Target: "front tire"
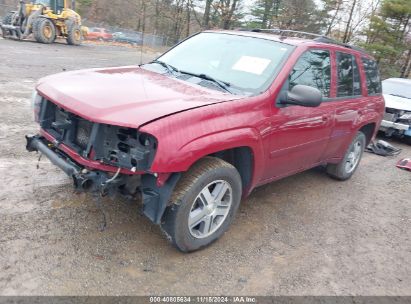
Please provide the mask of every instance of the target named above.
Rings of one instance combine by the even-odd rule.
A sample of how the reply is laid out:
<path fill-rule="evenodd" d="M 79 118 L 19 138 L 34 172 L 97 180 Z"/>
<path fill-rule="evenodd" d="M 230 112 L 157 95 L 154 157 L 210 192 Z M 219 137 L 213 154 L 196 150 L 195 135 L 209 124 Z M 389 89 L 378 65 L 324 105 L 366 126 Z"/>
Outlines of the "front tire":
<path fill-rule="evenodd" d="M 46 18 L 37 18 L 33 23 L 33 32 L 35 40 L 40 43 L 49 44 L 54 42 L 56 38 L 56 30 L 55 26 L 52 21 Z"/>
<path fill-rule="evenodd" d="M 211 157 L 206 157 L 195 164 L 188 172 L 184 173 L 175 190 L 172 196 L 171 205 L 166 209 L 161 226 L 163 230 L 170 239 L 173 244 L 182 252 L 191 252 L 206 247 L 219 238 L 227 231 L 229 226 L 233 220 L 238 209 L 241 200 L 242 190 L 241 178 L 235 167 L 228 163 L 220 159 Z"/>
<path fill-rule="evenodd" d="M 362 158 L 366 145 L 366 137 L 364 133 L 358 132 L 349 147 L 344 157 L 340 163 L 336 164 L 327 164 L 327 172 L 332 178 L 343 181 L 350 179 L 357 169 L 360 162 Z"/>

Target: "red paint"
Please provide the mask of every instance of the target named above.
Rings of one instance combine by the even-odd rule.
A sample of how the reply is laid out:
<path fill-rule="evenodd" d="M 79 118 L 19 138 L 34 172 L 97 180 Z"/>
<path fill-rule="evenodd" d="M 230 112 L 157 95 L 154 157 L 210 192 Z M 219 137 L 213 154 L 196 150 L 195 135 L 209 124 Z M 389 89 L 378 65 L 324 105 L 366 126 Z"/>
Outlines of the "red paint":
<path fill-rule="evenodd" d="M 86 35 L 86 39 L 90 40 L 94 40 L 109 41 L 113 40 L 113 35 L 110 33 L 104 28 L 94 28 Z"/>
<path fill-rule="evenodd" d="M 297 46 L 280 73 L 266 92 L 254 97 L 235 96 L 208 89 L 164 76 L 135 67 L 129 67 L 71 72 L 45 78 L 40 82 L 37 88 L 41 94 L 66 109 L 86 119 L 97 122 L 137 128 L 156 137 L 158 141 L 158 148 L 150 171 L 160 175 L 160 186 L 170 173 L 186 171 L 202 157 L 220 151 L 237 147 L 249 147 L 253 154 L 253 173 L 251 185 L 246 189 L 247 195 L 256 186 L 326 163 L 337 163 L 341 159 L 357 131 L 365 125 L 372 123 L 376 125 L 374 136 L 378 129 L 384 112 L 384 101 L 382 96 L 367 97 L 364 71 L 360 58 L 369 56 L 341 46 L 314 42 L 310 40 L 289 38 L 282 41 Z M 301 54 L 311 48 L 327 49 L 331 52 L 332 72 L 330 99 L 336 97 L 337 76 L 335 58 L 335 52 L 339 51 L 353 54 L 357 57 L 362 83 L 362 96 L 351 99 L 337 99 L 325 102 L 319 108 L 306 108 L 298 106 L 280 108 L 275 105 L 278 93 Z M 76 161 L 87 166 L 113 172 L 113 168 L 85 160 L 66 147 L 62 146 L 65 152 Z M 279 40 L 277 36 L 259 33 L 231 32 L 239 35 L 261 37 L 266 39 Z"/>
<path fill-rule="evenodd" d="M 103 69 L 85 70 L 63 73 L 46 77 L 40 80 L 37 89 L 40 94 L 67 110 L 93 122 L 136 128 L 152 120 L 181 111 L 239 98 L 239 96 L 230 95 L 178 80 L 142 69 L 137 66 Z"/>
<path fill-rule="evenodd" d="M 405 158 L 407 159 L 403 159 L 398 162 L 396 166 L 401 169 L 409 171 L 411 171 L 411 159 L 409 158 Z"/>

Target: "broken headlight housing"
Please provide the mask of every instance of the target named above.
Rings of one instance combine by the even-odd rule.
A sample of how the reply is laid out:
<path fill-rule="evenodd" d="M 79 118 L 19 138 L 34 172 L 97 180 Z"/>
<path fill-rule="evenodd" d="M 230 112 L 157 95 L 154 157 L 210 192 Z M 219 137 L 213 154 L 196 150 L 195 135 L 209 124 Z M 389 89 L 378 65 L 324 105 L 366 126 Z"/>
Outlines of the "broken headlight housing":
<path fill-rule="evenodd" d="M 107 164 L 134 170 L 147 170 L 149 169 L 154 158 L 157 147 L 157 142 L 156 138 L 148 134 L 138 132 L 137 129 L 127 128 L 108 125 L 101 125 L 99 129 L 93 146 L 95 151 L 94 158 L 102 161 Z"/>
<path fill-rule="evenodd" d="M 157 140 L 154 136 L 140 132 L 135 128 L 131 128 L 100 123 L 93 122 L 85 119 L 60 107 L 46 99 L 42 99 L 39 114 L 40 127 L 55 139 L 55 145 L 64 144 L 84 158 L 100 162 L 104 164 L 127 169 L 134 171 L 145 171 L 149 170 L 156 154 L 157 146 Z"/>
<path fill-rule="evenodd" d="M 34 117 L 34 121 L 38 123 L 40 114 L 41 104 L 43 98 L 38 94 L 37 90 L 34 90 L 31 97 L 31 106 L 33 111 Z"/>

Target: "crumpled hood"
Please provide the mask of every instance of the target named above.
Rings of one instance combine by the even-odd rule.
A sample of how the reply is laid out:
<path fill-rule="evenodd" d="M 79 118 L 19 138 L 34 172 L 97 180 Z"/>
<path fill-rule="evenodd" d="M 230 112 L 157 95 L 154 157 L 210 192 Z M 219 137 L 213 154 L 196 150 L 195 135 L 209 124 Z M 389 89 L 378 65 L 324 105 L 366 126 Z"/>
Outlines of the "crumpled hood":
<path fill-rule="evenodd" d="M 153 120 L 179 112 L 216 103 L 241 98 L 238 96 L 232 95 L 185 82 L 143 69 L 137 66 L 115 68 L 84 70 L 62 73 L 42 78 L 37 85 L 37 90 L 41 95 L 65 109 L 85 119 L 95 122 L 137 128 Z"/>
<path fill-rule="evenodd" d="M 399 109 L 397 110 L 411 111 L 411 100 L 409 99 L 391 95 L 385 94 L 384 93 L 385 105 L 386 103 L 386 108 Z"/>

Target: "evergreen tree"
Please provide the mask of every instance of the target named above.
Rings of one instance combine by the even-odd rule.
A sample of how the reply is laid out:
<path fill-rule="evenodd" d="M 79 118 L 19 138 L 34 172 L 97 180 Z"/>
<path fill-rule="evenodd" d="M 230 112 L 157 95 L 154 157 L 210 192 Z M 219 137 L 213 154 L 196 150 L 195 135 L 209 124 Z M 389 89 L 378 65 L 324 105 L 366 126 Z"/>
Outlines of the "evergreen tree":
<path fill-rule="evenodd" d="M 411 0 L 383 0 L 379 14 L 372 16 L 370 20 L 370 26 L 366 32 L 367 40 L 363 47 L 373 53 L 380 64 L 382 71 L 384 77 L 400 76 L 401 67 L 408 61 L 406 54 L 411 50 L 411 46 L 409 42 L 406 38 L 410 30 L 411 12 Z"/>

